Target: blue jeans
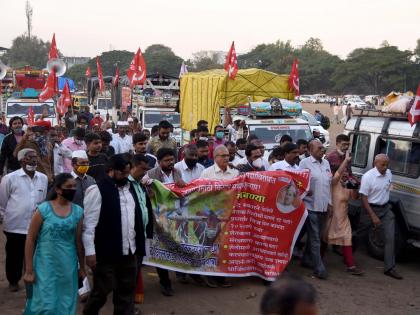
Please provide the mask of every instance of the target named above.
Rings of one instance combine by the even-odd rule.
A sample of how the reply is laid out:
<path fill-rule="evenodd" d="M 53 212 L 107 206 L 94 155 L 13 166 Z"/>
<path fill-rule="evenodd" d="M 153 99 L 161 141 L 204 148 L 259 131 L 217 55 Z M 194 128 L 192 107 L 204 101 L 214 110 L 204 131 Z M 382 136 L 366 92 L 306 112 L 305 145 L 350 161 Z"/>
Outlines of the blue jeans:
<path fill-rule="evenodd" d="M 327 212 L 322 212 L 308 211 L 308 216 L 306 221 L 307 239 L 303 257 L 302 258 L 302 263 L 309 265 L 313 267 L 315 273 L 320 274 L 325 274 L 326 270 L 321 255 L 321 251 L 322 233 L 324 232 L 327 216 Z"/>

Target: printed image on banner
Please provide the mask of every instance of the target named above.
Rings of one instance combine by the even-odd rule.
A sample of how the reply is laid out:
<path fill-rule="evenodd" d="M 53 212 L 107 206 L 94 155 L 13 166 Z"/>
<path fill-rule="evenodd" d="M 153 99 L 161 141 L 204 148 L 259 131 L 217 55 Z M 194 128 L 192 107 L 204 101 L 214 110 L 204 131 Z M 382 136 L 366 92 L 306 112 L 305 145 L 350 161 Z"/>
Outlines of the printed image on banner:
<path fill-rule="evenodd" d="M 156 181 L 153 182 L 153 203 L 155 225 L 154 238 L 149 242 L 144 264 L 182 272 L 207 275 L 230 276 L 245 276 L 256 275 L 268 280 L 274 280 L 284 269 L 290 260 L 294 244 L 307 215 L 302 199 L 309 186 L 309 171 L 290 172 L 276 171 L 267 172 L 250 172 L 231 180 L 222 181 L 199 179 L 182 188 L 172 185 L 164 185 Z"/>

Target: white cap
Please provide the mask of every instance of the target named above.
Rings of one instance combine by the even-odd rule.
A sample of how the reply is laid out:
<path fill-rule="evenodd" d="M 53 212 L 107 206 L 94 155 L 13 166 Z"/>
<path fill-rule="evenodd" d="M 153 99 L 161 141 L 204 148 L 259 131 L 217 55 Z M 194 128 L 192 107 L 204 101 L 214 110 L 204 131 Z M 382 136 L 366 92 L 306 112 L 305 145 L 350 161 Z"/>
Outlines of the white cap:
<path fill-rule="evenodd" d="M 23 149 L 18 152 L 17 157 L 18 161 L 20 161 L 25 157 L 27 153 L 31 152 L 35 152 L 35 153 L 37 152 L 33 149 L 27 148 L 25 148 Z"/>
<path fill-rule="evenodd" d="M 133 122 L 134 121 L 132 117 L 128 117 L 127 122 Z"/>
<path fill-rule="evenodd" d="M 82 150 L 77 150 L 73 152 L 72 153 L 72 158 L 77 158 L 88 159 L 88 157 L 86 153 L 86 151 Z"/>
<path fill-rule="evenodd" d="M 117 126 L 129 126 L 129 125 L 127 121 L 118 121 L 117 124 Z"/>

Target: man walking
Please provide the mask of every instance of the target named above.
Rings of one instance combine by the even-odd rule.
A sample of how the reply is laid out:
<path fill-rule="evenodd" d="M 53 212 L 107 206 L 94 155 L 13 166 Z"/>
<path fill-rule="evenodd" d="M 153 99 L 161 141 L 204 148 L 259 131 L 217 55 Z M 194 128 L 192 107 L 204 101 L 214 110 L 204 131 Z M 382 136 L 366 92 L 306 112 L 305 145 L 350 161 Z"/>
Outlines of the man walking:
<path fill-rule="evenodd" d="M 106 302 L 107 296 L 113 290 L 114 315 L 127 315 L 133 310 L 137 268 L 137 256 L 143 257 L 145 253 L 145 232 L 141 207 L 135 191 L 127 179 L 130 174 L 131 164 L 122 153 L 109 158 L 107 177 L 97 184 L 90 187 L 86 191 L 84 203 L 85 207 L 83 227 L 83 240 L 86 256 L 86 263 L 93 271 L 93 288 L 83 311 L 85 315 L 97 314 Z"/>
<path fill-rule="evenodd" d="M 298 162 L 299 164 L 299 153 L 298 146 L 295 144 L 290 142 L 285 144 L 282 147 L 284 154 L 284 160 L 279 161 L 271 165 L 271 170 L 295 170 L 299 169 Z"/>
<path fill-rule="evenodd" d="M 17 153 L 17 158 L 20 163 L 21 168 L 4 176 L 0 184 L 0 210 L 4 218 L 3 229 L 6 236 L 6 276 L 9 283 L 9 290 L 14 293 L 20 289 L 18 283 L 21 278 L 22 274 L 24 259 L 24 250 L 26 237 L 31 219 L 39 203 L 44 201 L 47 192 L 48 180 L 46 175 L 36 171 L 37 165 L 37 155 L 35 150 L 31 149 L 22 149 Z"/>
<path fill-rule="evenodd" d="M 175 151 L 177 147 L 176 141 L 175 138 L 171 137 L 170 136 L 171 131 L 173 128 L 172 124 L 165 120 L 164 120 L 159 123 L 158 130 L 158 134 L 156 137 L 152 137 L 147 146 L 147 150 L 150 154 L 155 155 L 157 155 L 158 150 L 161 148 L 168 148 Z"/>
<path fill-rule="evenodd" d="M 392 172 L 388 169 L 389 159 L 386 154 L 377 154 L 374 160 L 374 167 L 363 175 L 361 182 L 360 191 L 363 207 L 366 210 L 365 219 L 367 214 L 371 221 L 361 219 L 361 225 L 358 232 L 362 232 L 368 229 L 372 224 L 376 228 L 383 227 L 385 244 L 384 249 L 384 274 L 395 279 L 400 280 L 404 278 L 395 270 L 395 216 L 389 203 L 389 199 L 392 180 Z"/>
<path fill-rule="evenodd" d="M 322 143 L 316 139 L 309 142 L 309 147 L 310 157 L 303 159 L 298 166 L 302 169 L 309 169 L 311 172 L 310 187 L 310 191 L 304 199 L 305 205 L 308 211 L 308 215 L 306 223 L 308 238 L 303 257 L 302 258 L 302 265 L 313 268 L 314 272 L 314 276 L 320 279 L 327 279 L 328 275 L 322 259 L 322 255 L 327 245 L 322 240 L 322 234 L 324 230 L 327 217 L 327 212 L 330 208 L 331 196 L 331 183 L 332 175 L 328 161 L 323 158 L 325 150 Z"/>
<path fill-rule="evenodd" d="M 72 202 L 78 205 L 83 208 L 85 204 L 83 204 L 85 193 L 88 188 L 96 183 L 94 178 L 86 174 L 88 173 L 89 167 L 89 162 L 88 157 L 85 151 L 80 150 L 72 152 L 72 162 L 73 170 L 71 173 L 76 182 L 76 192 Z"/>

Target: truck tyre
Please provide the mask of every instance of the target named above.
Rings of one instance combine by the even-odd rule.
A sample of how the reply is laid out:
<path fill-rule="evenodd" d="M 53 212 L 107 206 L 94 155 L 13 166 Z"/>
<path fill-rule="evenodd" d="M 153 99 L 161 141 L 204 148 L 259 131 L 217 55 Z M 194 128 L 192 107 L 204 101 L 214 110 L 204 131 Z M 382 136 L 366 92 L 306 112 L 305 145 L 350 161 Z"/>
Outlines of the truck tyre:
<path fill-rule="evenodd" d="M 373 257 L 379 260 L 384 260 L 384 238 L 383 227 L 376 228 L 371 227 L 368 234 L 367 245 L 369 254 Z M 407 239 L 404 232 L 399 226 L 398 222 L 395 222 L 395 250 L 396 258 L 402 258 L 405 251 L 407 245 L 406 241 Z"/>

